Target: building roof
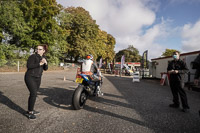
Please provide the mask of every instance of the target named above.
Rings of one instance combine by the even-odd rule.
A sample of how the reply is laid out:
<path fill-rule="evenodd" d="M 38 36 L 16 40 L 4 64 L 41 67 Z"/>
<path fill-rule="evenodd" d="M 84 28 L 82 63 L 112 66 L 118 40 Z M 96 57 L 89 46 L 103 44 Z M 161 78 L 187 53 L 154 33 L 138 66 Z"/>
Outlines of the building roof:
<path fill-rule="evenodd" d="M 142 63 L 138 62 L 125 62 L 125 64 L 129 64 L 132 65 L 130 64 L 135 65 L 140 65 Z M 117 62 L 114 64 L 121 64 L 121 62 Z"/>
<path fill-rule="evenodd" d="M 200 50 L 198 51 L 196 51 L 184 53 L 180 54 L 180 56 L 183 56 L 196 54 L 200 54 Z M 169 58 L 173 57 L 171 56 L 165 56 L 167 57 L 162 57 L 151 59 L 152 61 L 157 60 Z"/>

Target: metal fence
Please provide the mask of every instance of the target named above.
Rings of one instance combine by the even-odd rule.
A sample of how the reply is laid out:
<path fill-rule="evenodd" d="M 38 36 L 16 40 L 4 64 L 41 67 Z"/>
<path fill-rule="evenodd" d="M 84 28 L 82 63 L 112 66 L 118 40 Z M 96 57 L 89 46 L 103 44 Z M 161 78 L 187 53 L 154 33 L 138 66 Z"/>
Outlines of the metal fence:
<path fill-rule="evenodd" d="M 27 60 L 24 60 L 16 59 L 14 60 L 5 60 L 7 61 L 1 64 L 3 65 L 0 65 L 0 72 L 19 72 L 26 71 L 27 68 L 26 67 Z M 63 70 L 70 68 L 76 68 L 80 67 L 80 64 L 76 63 L 61 63 L 63 62 L 60 63 L 57 65 L 49 63 L 49 67 L 55 68 L 55 67 L 59 68 L 58 67 L 65 69 Z M 0 62 L 2 61 L 0 58 Z"/>
<path fill-rule="evenodd" d="M 61 61 L 60 66 L 61 67 L 63 67 L 65 69 L 72 68 L 76 68 L 80 67 L 80 64 L 78 63 L 62 63 Z"/>
<path fill-rule="evenodd" d="M 26 68 L 26 61 L 18 59 L 13 59 L 15 60 L 5 60 L 7 61 L 0 60 L 1 64 L 0 62 L 0 72 L 3 71 L 18 71 L 19 72 L 21 70 Z"/>

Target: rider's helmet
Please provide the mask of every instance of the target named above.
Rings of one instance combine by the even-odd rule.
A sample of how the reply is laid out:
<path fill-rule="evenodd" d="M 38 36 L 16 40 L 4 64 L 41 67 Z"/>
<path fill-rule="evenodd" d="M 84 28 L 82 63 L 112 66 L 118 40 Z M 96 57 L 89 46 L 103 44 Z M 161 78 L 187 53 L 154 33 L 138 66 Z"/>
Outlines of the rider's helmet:
<path fill-rule="evenodd" d="M 93 59 L 93 56 L 90 54 L 86 56 L 86 59 L 91 60 Z"/>

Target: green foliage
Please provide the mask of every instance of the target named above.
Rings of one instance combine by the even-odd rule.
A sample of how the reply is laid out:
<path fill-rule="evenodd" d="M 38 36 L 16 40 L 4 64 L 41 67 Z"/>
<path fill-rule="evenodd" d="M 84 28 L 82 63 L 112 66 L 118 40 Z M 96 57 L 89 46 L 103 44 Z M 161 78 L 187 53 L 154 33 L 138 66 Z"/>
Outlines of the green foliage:
<path fill-rule="evenodd" d="M 114 56 L 114 50 L 115 40 L 112 36 L 107 34 L 105 31 L 101 31 L 95 21 L 96 20 L 93 20 L 88 11 L 87 11 L 81 7 L 73 8 L 75 7 L 69 7 L 64 10 L 65 17 L 61 23 L 62 27 L 64 27 L 68 32 L 69 30 L 69 35 L 66 39 L 70 46 L 68 54 L 69 57 L 71 57 L 75 58 L 75 62 L 78 58 L 83 58 L 88 54 L 93 54 L 94 58 L 96 59 L 101 56 L 105 59 L 107 58 L 111 60 Z M 66 17 L 70 18 L 71 19 L 66 19 Z"/>
<path fill-rule="evenodd" d="M 106 55 L 105 59 L 110 62 L 111 61 L 112 61 L 115 56 L 115 50 L 114 52 L 115 43 L 116 43 L 115 39 L 112 35 L 108 34 L 107 36 L 106 47 L 105 51 Z"/>
<path fill-rule="evenodd" d="M 16 65 L 14 60 L 20 57 L 19 56 L 19 55 L 17 51 L 18 51 L 17 47 L 15 45 L 5 44 L 0 44 L 0 66 L 9 65 Z"/>
<path fill-rule="evenodd" d="M 20 6 L 20 7 L 23 12 L 25 21 L 31 29 L 31 30 L 29 33 L 31 40 L 30 39 L 28 43 L 27 41 L 27 46 L 31 47 L 35 47 L 37 45 L 41 43 L 46 43 L 50 45 L 53 45 L 56 36 L 54 34 L 59 28 L 58 24 L 55 18 L 59 13 L 62 8 L 61 6 L 56 3 L 56 0 L 26 0 L 25 2 L 24 0 Z"/>
<path fill-rule="evenodd" d="M 94 58 L 96 59 L 101 57 L 105 60 L 109 61 L 113 59 L 115 55 L 114 49 L 115 45 L 115 39 L 112 35 L 108 34 L 104 31 L 100 30 L 95 20 L 93 20 L 88 11 L 80 7 L 74 8 L 75 7 L 66 8 L 64 11 L 61 5 L 57 4 L 56 0 L 8 0 L 4 1 L 0 1 L 0 43 L 1 41 L 0 50 L 1 48 L 0 55 L 1 59 L 0 66 L 6 65 L 16 65 L 17 59 L 25 63 L 29 55 L 25 51 L 29 52 L 30 48 L 35 48 L 38 44 L 47 43 L 49 46 L 49 51 L 47 55 L 49 64 L 58 65 L 60 61 L 64 61 L 68 58 L 75 59 L 76 62 L 80 58 L 84 58 L 88 54 L 93 54 Z M 23 54 L 20 57 L 20 52 Z"/>
<path fill-rule="evenodd" d="M 60 62 L 59 58 L 55 56 L 49 56 L 48 60 L 49 62 L 48 61 L 49 65 L 54 66 L 58 66 Z"/>
<path fill-rule="evenodd" d="M 48 61 L 49 64 L 55 66 L 59 65 L 59 61 L 60 63 L 59 58 L 61 54 L 59 50 L 59 47 L 51 46 L 49 48 L 49 52 L 46 54 Z"/>
<path fill-rule="evenodd" d="M 0 48 L 0 67 L 5 65 L 7 63 L 6 56 L 4 50 L 5 49 L 1 43 Z"/>
<path fill-rule="evenodd" d="M 178 51 L 174 49 L 166 49 L 165 52 L 162 53 L 162 56 L 166 57 L 167 56 L 172 56 L 173 52 Z M 180 52 L 179 50 L 178 52 Z"/>
<path fill-rule="evenodd" d="M 117 62 L 121 62 L 121 59 L 122 55 L 125 55 L 125 62 L 140 62 L 141 58 L 140 54 L 139 56 L 139 51 L 134 47 L 131 45 L 126 49 L 124 49 L 120 51 L 116 54 L 116 60 Z"/>
<path fill-rule="evenodd" d="M 21 43 L 29 38 L 29 36 L 27 36 L 27 34 L 30 30 L 30 29 L 25 22 L 23 17 L 23 13 L 20 9 L 19 7 L 19 3 L 16 1 L 1 1 L 0 6 L 0 29 L 1 33 L 0 36 L 0 40 L 4 39 L 4 40 L 10 44 L 14 44 L 19 47 L 21 46 Z"/>
<path fill-rule="evenodd" d="M 70 44 L 69 55 L 70 56 L 74 57 L 76 61 L 79 57 L 84 57 L 88 54 L 94 54 L 95 57 L 95 53 L 93 47 L 96 37 L 98 33 L 98 24 L 97 26 L 94 20 L 93 21 L 89 13 L 84 9 L 80 7 L 76 8 L 72 7 L 64 9 L 64 12 L 71 17 L 70 21 L 67 21 L 65 26 L 67 31 L 70 31 L 70 34 L 67 38 L 67 42 Z"/>

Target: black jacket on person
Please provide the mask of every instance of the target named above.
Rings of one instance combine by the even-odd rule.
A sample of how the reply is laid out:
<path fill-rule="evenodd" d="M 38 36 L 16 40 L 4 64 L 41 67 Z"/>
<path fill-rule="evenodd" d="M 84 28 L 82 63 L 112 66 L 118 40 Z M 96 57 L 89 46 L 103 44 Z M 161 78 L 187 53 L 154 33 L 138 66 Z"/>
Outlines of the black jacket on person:
<path fill-rule="evenodd" d="M 48 69 L 48 65 L 44 64 L 45 65 L 40 65 L 40 62 L 42 59 L 43 58 L 47 59 L 43 56 L 42 57 L 38 54 L 33 54 L 28 58 L 27 65 L 27 70 L 26 75 L 29 75 L 35 77 L 41 77 L 43 72 L 43 70 L 47 70 Z"/>
<path fill-rule="evenodd" d="M 187 69 L 186 63 L 179 59 L 180 60 L 173 60 L 169 62 L 168 66 L 167 71 L 174 70 L 178 70 L 178 73 L 171 73 L 170 76 L 170 81 L 174 81 L 174 82 L 183 80 L 184 76 L 184 74 L 188 72 L 188 67 Z"/>
<path fill-rule="evenodd" d="M 195 76 L 194 78 L 197 79 L 200 77 L 200 53 L 192 63 L 193 67 L 193 69 L 196 69 Z"/>
<path fill-rule="evenodd" d="M 198 79 L 200 76 L 200 68 L 196 70 L 194 79 Z"/>

